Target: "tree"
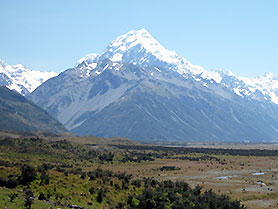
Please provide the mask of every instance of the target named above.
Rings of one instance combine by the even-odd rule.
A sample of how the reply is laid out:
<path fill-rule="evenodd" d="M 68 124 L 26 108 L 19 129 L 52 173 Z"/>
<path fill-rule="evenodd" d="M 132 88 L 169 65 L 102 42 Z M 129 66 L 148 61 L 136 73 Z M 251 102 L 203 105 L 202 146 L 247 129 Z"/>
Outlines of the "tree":
<path fill-rule="evenodd" d="M 10 199 L 10 202 L 14 202 L 13 201 L 16 197 L 17 199 L 18 193 L 13 193 L 15 192 L 12 193 L 8 195 Z"/>
<path fill-rule="evenodd" d="M 193 190 L 194 195 L 198 196 L 199 195 L 201 194 L 201 189 L 203 188 L 199 185 L 196 185 L 196 186 Z"/>
<path fill-rule="evenodd" d="M 99 189 L 101 190 L 98 190 L 96 199 L 97 201 L 97 202 L 101 203 L 103 201 L 104 193 L 103 189 Z"/>
<path fill-rule="evenodd" d="M 33 203 L 33 192 L 30 190 L 28 190 L 25 194 L 25 202 L 24 206 L 29 209 L 31 209 L 31 207 Z"/>
<path fill-rule="evenodd" d="M 95 192 L 95 189 L 96 188 L 92 187 L 89 189 L 89 192 L 92 196 Z"/>
<path fill-rule="evenodd" d="M 38 198 L 38 200 L 46 200 L 47 199 L 44 194 L 45 193 L 41 192 Z"/>
<path fill-rule="evenodd" d="M 48 175 L 45 170 L 43 170 L 40 177 L 40 185 L 46 184 L 50 184 L 49 183 L 50 180 Z"/>
<path fill-rule="evenodd" d="M 37 175 L 36 170 L 32 167 L 28 165 L 24 165 L 26 166 L 23 166 L 21 170 L 22 172 L 22 184 L 25 185 L 31 182 L 36 179 Z"/>

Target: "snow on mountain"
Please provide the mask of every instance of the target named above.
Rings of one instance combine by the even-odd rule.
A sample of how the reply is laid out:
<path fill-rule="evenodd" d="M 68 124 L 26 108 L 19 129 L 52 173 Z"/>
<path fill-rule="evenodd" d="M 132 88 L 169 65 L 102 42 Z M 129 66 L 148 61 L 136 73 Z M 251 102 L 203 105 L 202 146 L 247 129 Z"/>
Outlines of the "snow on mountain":
<path fill-rule="evenodd" d="M 194 75 L 201 74 L 210 79 L 210 74 L 207 73 L 202 67 L 192 64 L 184 58 L 180 56 L 174 51 L 168 50 L 163 47 L 145 28 L 137 31 L 132 30 L 125 34 L 120 36 L 110 43 L 108 47 L 101 53 L 98 59 L 109 59 L 114 62 L 120 62 L 131 63 L 138 66 L 148 66 L 152 65 L 158 67 L 168 65 L 169 69 L 177 72 L 182 75 L 185 75 L 189 73 Z"/>
<path fill-rule="evenodd" d="M 270 74 L 254 79 L 249 79 L 238 76 L 229 71 L 207 71 L 198 65 L 194 65 L 173 51 L 167 50 L 144 29 L 136 31 L 133 30 L 113 40 L 101 54 L 89 54 L 79 60 L 74 68 L 69 69 L 61 73 L 56 77 L 45 82 L 41 85 L 28 97 L 65 125 L 70 130 L 80 135 L 94 134 L 101 136 L 120 136 L 138 139 L 146 139 L 204 140 L 209 139 L 228 140 L 272 140 L 277 139 L 278 115 L 278 106 L 271 102 L 276 102 L 277 77 Z"/>
<path fill-rule="evenodd" d="M 33 71 L 28 69 L 24 66 L 20 64 L 14 65 L 8 65 L 8 64 L 1 60 L 0 61 L 0 85 L 4 85 L 9 88 L 9 89 L 14 90 L 23 95 L 29 94 L 33 91 L 40 85 L 48 79 L 58 75 L 58 73 L 53 72 L 49 72 Z"/>
<path fill-rule="evenodd" d="M 98 54 L 94 53 L 90 53 L 92 54 L 89 54 L 84 57 L 83 57 L 77 61 L 76 65 L 77 73 L 80 74 L 80 79 L 84 79 L 88 78 L 88 77 L 93 75 L 92 71 L 96 68 L 97 64 L 96 59 L 98 56 Z M 101 73 L 100 72 L 96 72 L 93 74 L 97 75 Z"/>
<path fill-rule="evenodd" d="M 81 64 L 88 64 L 94 62 L 95 58 L 99 55 L 95 53 L 91 53 L 89 54 L 84 57 L 83 57 L 77 61 L 76 66 L 76 67 Z"/>
<path fill-rule="evenodd" d="M 75 66 L 79 68 L 81 77 L 97 76 L 103 72 L 106 68 L 104 68 L 100 71 L 94 71 L 97 66 L 97 62 L 100 60 L 108 59 L 113 62 L 124 63 L 129 63 L 138 66 L 152 66 L 157 70 L 161 67 L 167 68 L 180 74 L 186 78 L 190 76 L 198 82 L 202 82 L 205 86 L 213 81 L 228 88 L 237 95 L 241 97 L 248 97 L 254 99 L 271 101 L 276 104 L 278 104 L 278 77 L 271 73 L 268 73 L 263 76 L 255 78 L 250 78 L 238 76 L 230 71 L 217 70 L 211 71 L 206 70 L 200 66 L 191 64 L 188 60 L 180 56 L 174 51 L 165 49 L 145 28 L 136 31 L 132 30 L 123 35 L 120 36 L 110 43 L 108 47 L 99 55 L 95 53 L 89 54 L 79 60 Z M 149 75 L 153 76 L 155 72 L 151 71 Z M 161 73 L 161 71 L 156 70 L 155 73 Z"/>
<path fill-rule="evenodd" d="M 266 101 L 270 101 L 276 104 L 278 104 L 278 76 L 273 73 L 266 73 L 262 76 L 259 76 L 255 78 L 250 78 L 236 75 L 230 71 L 217 70 L 208 72 L 214 80 L 216 80 L 218 76 L 218 83 L 220 83 L 228 88 L 239 96 L 244 98 L 249 98 L 257 100 Z"/>
<path fill-rule="evenodd" d="M 264 97 L 265 100 L 269 100 L 276 104 L 278 104 L 278 75 L 277 75 L 273 73 L 266 73 L 262 76 L 261 76 L 254 78 L 241 77 L 242 81 L 247 85 L 252 93 L 256 93 L 256 91 L 257 91 L 261 92 Z"/>
<path fill-rule="evenodd" d="M 110 43 L 108 47 L 99 55 L 95 53 L 89 54 L 79 60 L 76 65 L 79 69 L 81 77 L 97 76 L 103 72 L 106 68 L 104 68 L 100 71 L 94 71 L 97 66 L 97 62 L 100 60 L 108 59 L 113 62 L 124 63 L 129 63 L 138 66 L 152 66 L 156 69 L 162 67 L 167 68 L 180 74 L 186 78 L 190 76 L 198 82 L 202 82 L 206 86 L 213 81 L 228 88 L 237 95 L 241 97 L 248 97 L 259 100 L 268 100 L 278 104 L 278 79 L 271 73 L 266 74 L 257 78 L 250 78 L 237 76 L 230 71 L 217 70 L 211 71 L 206 70 L 200 66 L 191 64 L 188 60 L 180 56 L 174 51 L 165 49 L 145 28 L 136 31 L 132 30 L 123 35 L 120 36 Z M 153 76 L 155 72 L 151 71 L 149 75 Z M 161 71 L 156 70 L 155 73 L 161 73 Z"/>
<path fill-rule="evenodd" d="M 218 72 L 211 72 L 207 71 L 199 65 L 194 65 L 184 58 L 178 55 L 177 52 L 165 49 L 147 30 L 143 28 L 137 31 L 133 30 L 130 31 L 125 34 L 120 36 L 110 43 L 106 49 L 99 55 L 95 53 L 89 54 L 79 60 L 76 65 L 82 72 L 86 69 L 88 72 L 94 70 L 98 61 L 108 59 L 113 62 L 124 63 L 129 63 L 138 66 L 152 66 L 156 68 L 163 67 L 167 66 L 170 70 L 177 72 L 182 75 L 186 77 L 189 75 L 193 76 L 193 78 L 198 77 L 197 81 L 200 77 L 206 80 L 210 80 L 213 79 L 216 83 L 220 83 L 222 78 Z M 95 73 L 100 74 L 101 72 Z"/>
<path fill-rule="evenodd" d="M 123 53 L 133 48 L 134 47 L 139 45 L 142 49 L 143 48 L 148 52 L 155 56 L 157 58 L 163 61 L 171 64 L 180 62 L 180 58 L 176 52 L 167 50 L 155 40 L 147 30 L 143 28 L 143 29 L 136 31 L 132 30 L 125 34 L 119 37 L 113 41 L 111 43 L 103 54 L 107 53 L 107 51 L 113 51 L 113 55 L 111 58 L 112 61 L 121 61 L 122 59 Z"/>

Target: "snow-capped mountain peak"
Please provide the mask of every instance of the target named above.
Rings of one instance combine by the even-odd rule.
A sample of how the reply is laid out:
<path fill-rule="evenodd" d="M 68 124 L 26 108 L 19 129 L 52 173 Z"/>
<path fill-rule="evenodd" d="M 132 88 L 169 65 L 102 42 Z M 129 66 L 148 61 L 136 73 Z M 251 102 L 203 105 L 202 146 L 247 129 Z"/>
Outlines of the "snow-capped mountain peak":
<path fill-rule="evenodd" d="M 48 79 L 58 75 L 58 73 L 52 72 L 48 72 L 34 71 L 27 69 L 24 65 L 20 64 L 13 65 L 9 65 L 2 60 L 0 60 L 0 85 L 4 85 L 9 88 L 9 89 L 14 90 L 23 95 L 25 95 L 30 93 L 35 90 L 38 86 Z"/>
<path fill-rule="evenodd" d="M 163 47 L 145 28 L 136 31 L 132 30 L 125 34 L 120 36 L 110 43 L 106 49 L 95 59 L 100 60 L 108 59 L 113 62 L 119 62 L 130 63 L 139 66 L 144 66 L 163 67 L 177 72 L 182 75 L 190 74 L 195 75 L 201 75 L 202 77 L 212 79 L 212 78 L 202 67 L 193 65 L 188 61 L 184 58 L 178 55 L 177 52 L 169 50 Z"/>
<path fill-rule="evenodd" d="M 266 73 L 262 76 L 259 76 L 255 78 L 253 78 L 241 77 L 242 81 L 248 86 L 251 92 L 255 92 L 258 91 L 262 93 L 262 95 L 264 95 L 265 100 L 269 100 L 276 104 L 278 104 L 278 75 L 277 75 L 273 73 Z"/>
<path fill-rule="evenodd" d="M 3 68 L 5 68 L 8 64 L 4 62 L 4 61 L 0 59 L 0 72 L 2 72 Z"/>
<path fill-rule="evenodd" d="M 79 60 L 76 66 L 81 77 L 84 78 L 92 76 L 97 76 L 110 69 L 105 66 L 101 68 L 97 67 L 97 62 L 107 59 L 114 63 L 127 63 L 135 65 L 139 67 L 146 67 L 146 69 L 166 69 L 176 72 L 186 78 L 191 77 L 198 82 L 204 82 L 204 85 L 215 82 L 222 85 L 241 97 L 250 97 L 254 99 L 265 100 L 269 100 L 277 104 L 278 104 L 278 76 L 272 73 L 267 73 L 263 76 L 255 78 L 249 78 L 238 76 L 231 72 L 230 70 L 226 71 L 220 70 L 208 71 L 198 65 L 194 65 L 174 51 L 169 50 L 165 48 L 144 28 L 139 30 L 131 30 L 125 34 L 118 37 L 108 45 L 104 51 L 98 55 L 94 53 L 87 55 Z M 149 74 L 153 76 L 152 70 L 150 70 Z M 161 71 L 154 72 L 161 73 Z"/>
<path fill-rule="evenodd" d="M 143 29 L 136 31 L 132 30 L 125 34 L 121 36 L 120 36 L 113 41 L 111 43 L 108 47 L 108 50 L 113 50 L 114 53 L 116 53 L 116 56 L 113 56 L 112 61 L 118 61 L 122 60 L 120 54 L 131 49 L 132 48 L 138 46 L 142 49 L 143 48 L 148 52 L 154 55 L 154 56 L 162 61 L 169 63 L 176 63 L 178 58 L 178 54 L 174 51 L 171 51 L 166 49 L 155 39 L 153 37 L 147 30 L 143 28 Z"/>
<path fill-rule="evenodd" d="M 88 64 L 94 62 L 94 61 L 98 55 L 97 53 L 92 53 L 88 54 L 77 61 L 76 66 L 77 66 L 83 63 L 87 63 Z"/>

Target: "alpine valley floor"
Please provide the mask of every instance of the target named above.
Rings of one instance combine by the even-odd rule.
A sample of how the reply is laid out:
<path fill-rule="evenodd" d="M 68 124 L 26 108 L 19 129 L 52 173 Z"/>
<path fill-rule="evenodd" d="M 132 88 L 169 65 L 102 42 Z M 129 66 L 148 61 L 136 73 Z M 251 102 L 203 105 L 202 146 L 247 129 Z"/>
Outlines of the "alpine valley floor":
<path fill-rule="evenodd" d="M 274 144 L 265 144 L 262 149 L 254 149 L 253 145 L 232 144 L 234 148 L 230 149 L 231 144 L 210 144 L 208 148 L 199 148 L 207 144 L 189 144 L 193 147 L 163 146 L 140 144 L 127 139 L 114 138 L 110 139 L 91 137 L 78 137 L 70 135 L 25 134 L 23 136 L 17 133 L 1 133 L 0 148 L 0 205 L 9 208 L 51 208 L 139 208 L 145 206 L 142 204 L 158 204 L 155 194 L 160 194 L 160 188 L 168 189 L 161 193 L 160 201 L 165 197 L 165 206 L 172 208 L 178 203 L 175 198 L 183 200 L 184 196 L 190 194 L 189 206 L 184 208 L 194 208 L 199 204 L 203 204 L 201 208 L 210 208 L 209 204 L 227 203 L 236 206 L 231 208 L 235 208 L 238 203 L 232 201 L 239 200 L 244 208 L 278 208 L 278 150 Z M 190 187 L 183 183 L 178 182 L 187 182 Z M 201 203 L 196 202 L 198 198 Z"/>

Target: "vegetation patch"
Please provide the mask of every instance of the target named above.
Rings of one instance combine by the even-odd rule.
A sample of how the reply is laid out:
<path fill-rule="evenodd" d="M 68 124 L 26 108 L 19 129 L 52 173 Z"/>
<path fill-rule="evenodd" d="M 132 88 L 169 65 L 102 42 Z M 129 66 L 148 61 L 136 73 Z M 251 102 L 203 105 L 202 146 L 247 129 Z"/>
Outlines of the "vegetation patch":
<path fill-rule="evenodd" d="M 37 137 L 30 138 L 6 138 L 0 141 L 0 205 L 5 207 L 16 208 L 46 208 L 55 206 L 61 208 L 136 208 L 140 209 L 147 208 L 231 208 L 245 208 L 236 200 L 231 200 L 227 195 L 219 195 L 210 190 L 205 190 L 200 186 L 191 187 L 186 183 L 182 181 L 160 180 L 154 178 L 144 177 L 139 177 L 130 173 L 114 171 L 105 168 L 115 166 L 125 166 L 140 165 L 144 162 L 153 162 L 158 159 L 174 160 L 181 155 L 176 153 L 133 151 L 110 147 L 99 150 L 86 145 L 70 142 L 66 140 L 47 140 Z M 177 171 L 181 169 L 176 166 L 165 166 L 160 167 L 160 171 Z"/>

